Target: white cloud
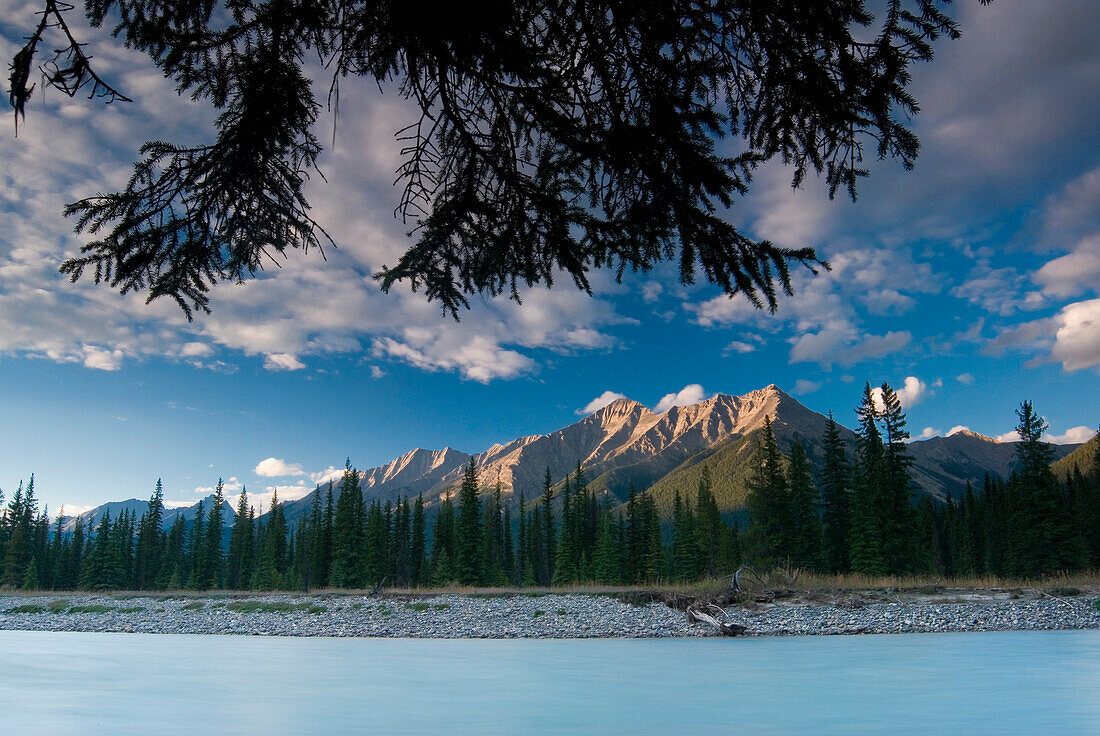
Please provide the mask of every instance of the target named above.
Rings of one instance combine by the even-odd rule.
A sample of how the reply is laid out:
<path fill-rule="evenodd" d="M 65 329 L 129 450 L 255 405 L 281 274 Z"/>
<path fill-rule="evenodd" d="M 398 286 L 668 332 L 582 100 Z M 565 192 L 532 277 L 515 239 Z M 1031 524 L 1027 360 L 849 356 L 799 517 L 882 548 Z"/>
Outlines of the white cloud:
<path fill-rule="evenodd" d="M 1078 426 L 1069 429 L 1061 435 L 1047 435 L 1045 439 L 1050 442 L 1056 444 L 1079 444 L 1087 442 L 1096 435 L 1096 429 L 1084 426 Z"/>
<path fill-rule="evenodd" d="M 1085 291 L 1100 292 L 1100 234 L 1095 234 L 1085 238 L 1073 246 L 1070 253 L 1054 259 L 1042 266 L 1033 276 L 1033 280 L 1042 286 L 1043 293 L 1056 297 L 1073 297 Z"/>
<path fill-rule="evenodd" d="M 678 392 L 666 394 L 661 399 L 654 408 L 653 411 L 658 414 L 663 413 L 676 406 L 686 406 L 699 403 L 713 396 L 713 394 L 708 395 L 700 384 L 689 384 Z"/>
<path fill-rule="evenodd" d="M 821 388 L 821 384 L 807 379 L 803 379 L 799 378 L 792 389 L 794 394 L 801 395 L 812 393 L 817 391 Z"/>
<path fill-rule="evenodd" d="M 893 389 L 903 408 L 907 410 L 921 401 L 927 390 L 927 384 L 914 376 L 909 376 L 905 378 L 903 387 Z M 881 387 L 873 387 L 872 393 L 877 411 L 885 411 L 885 406 L 882 397 L 883 393 Z"/>
<path fill-rule="evenodd" d="M 903 387 L 896 390 L 897 396 L 901 400 L 903 407 L 910 408 L 920 402 L 927 390 L 927 385 L 917 377 L 913 376 L 909 376 L 905 378 Z"/>
<path fill-rule="evenodd" d="M 388 374 L 378 366 L 374 365 L 370 365 L 370 370 L 371 378 L 376 380 L 384 377 Z"/>
<path fill-rule="evenodd" d="M 504 348 L 492 339 L 484 336 L 476 336 L 465 342 L 451 335 L 428 333 L 418 330 L 406 330 L 406 342 L 387 337 L 376 340 L 374 344 L 375 355 L 398 359 L 428 371 L 457 370 L 464 378 L 483 383 L 496 379 L 510 379 L 535 370 L 535 362 L 519 352 Z"/>
<path fill-rule="evenodd" d="M 735 341 L 730 342 L 724 349 L 722 353 L 727 354 L 734 352 L 741 354 L 746 354 L 756 350 L 756 346 L 742 341 Z"/>
<path fill-rule="evenodd" d="M 914 438 L 919 440 L 928 439 L 942 435 L 941 431 L 930 426 L 923 429 L 919 435 Z"/>
<path fill-rule="evenodd" d="M 187 342 L 180 348 L 180 355 L 183 357 L 192 357 L 199 358 L 209 356 L 213 351 L 212 347 L 202 342 Z"/>
<path fill-rule="evenodd" d="M 1050 354 L 1052 359 L 1062 363 L 1064 369 L 1068 371 L 1100 367 L 1100 298 L 1066 305 L 1053 320 L 1055 327 L 1054 342 Z"/>
<path fill-rule="evenodd" d="M 960 432 L 967 432 L 971 431 L 969 426 L 963 425 L 954 425 L 946 434 L 946 436 L 951 436 Z"/>
<path fill-rule="evenodd" d="M 227 495 L 240 492 L 244 488 L 244 484 L 235 476 L 227 479 L 223 479 L 223 493 Z M 205 496 L 215 493 L 215 486 L 198 486 L 193 489 L 193 493 Z"/>
<path fill-rule="evenodd" d="M 315 489 L 315 485 L 309 485 L 302 481 L 298 481 L 295 485 L 266 486 L 263 492 L 247 492 L 248 505 L 255 509 L 257 514 L 269 512 L 276 492 L 276 489 L 280 503 L 284 503 L 306 497 Z M 227 495 L 226 500 L 235 510 L 240 501 L 240 493 L 231 496 Z"/>
<path fill-rule="evenodd" d="M 341 479 L 344 471 L 344 468 L 338 468 L 330 466 L 325 470 L 309 474 L 310 481 L 315 484 L 320 484 Z"/>
<path fill-rule="evenodd" d="M 615 401 L 628 398 L 623 394 L 609 390 L 607 390 L 597 397 L 593 399 L 582 408 L 576 410 L 575 414 L 579 416 L 586 416 L 598 411 Z"/>
<path fill-rule="evenodd" d="M 974 383 L 975 379 L 973 375 L 969 373 L 963 373 L 955 377 L 959 383 L 966 385 L 971 385 Z"/>
<path fill-rule="evenodd" d="M 754 177 L 754 187 L 743 203 L 746 210 L 755 213 L 752 224 L 754 234 L 761 239 L 767 239 L 779 245 L 791 247 L 801 247 L 820 243 L 842 202 L 830 202 L 820 181 L 813 177 L 797 190 L 791 187 L 792 169 L 777 162 L 773 162 L 763 166 Z"/>
<path fill-rule="evenodd" d="M 269 370 L 278 371 L 278 370 L 293 371 L 303 369 L 306 365 L 298 359 L 295 355 L 287 353 L 273 353 L 265 356 L 264 367 Z"/>
<path fill-rule="evenodd" d="M 253 472 L 258 476 L 269 477 L 299 476 L 305 474 L 301 465 L 297 463 L 288 463 L 284 460 L 273 457 L 268 457 L 257 464 Z"/>
<path fill-rule="evenodd" d="M 657 281 L 647 281 L 642 286 L 642 295 L 644 303 L 653 303 L 658 301 L 664 290 L 663 285 Z"/>
<path fill-rule="evenodd" d="M 1064 433 L 1057 435 L 1049 433 L 1043 436 L 1043 441 L 1055 444 L 1078 444 L 1086 442 L 1096 435 L 1096 429 L 1084 426 L 1078 426 L 1069 429 Z M 1016 442 L 1020 441 L 1019 434 L 1014 430 L 998 435 L 995 439 L 1001 442 Z"/>
<path fill-rule="evenodd" d="M 94 346 L 86 345 L 82 347 L 84 354 L 83 365 L 88 368 L 109 371 L 114 371 L 120 368 L 124 356 L 121 350 L 109 350 Z"/>
<path fill-rule="evenodd" d="M 60 506 L 56 516 L 63 516 L 72 517 L 81 515 L 97 507 L 97 505 L 86 505 L 64 504 Z"/>

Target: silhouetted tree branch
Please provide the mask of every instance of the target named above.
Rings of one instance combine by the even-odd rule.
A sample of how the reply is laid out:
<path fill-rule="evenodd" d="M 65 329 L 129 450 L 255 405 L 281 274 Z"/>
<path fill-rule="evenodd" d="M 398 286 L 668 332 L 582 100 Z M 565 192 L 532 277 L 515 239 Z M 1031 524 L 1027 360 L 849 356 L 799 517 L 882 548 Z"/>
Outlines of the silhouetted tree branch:
<path fill-rule="evenodd" d="M 261 259 L 332 242 L 310 213 L 302 190 L 322 149 L 312 132 L 321 108 L 303 69 L 309 58 L 332 73 L 328 104 L 338 104 L 341 78 L 362 77 L 397 85 L 402 95 L 419 105 L 420 118 L 398 132 L 405 160 L 396 173 L 403 188 L 395 214 L 411 226 L 414 243 L 397 262 L 376 274 L 384 291 L 404 280 L 455 316 L 474 293 L 520 297 L 520 287 L 547 284 L 562 271 L 587 292 L 590 268 L 613 268 L 618 278 L 676 260 L 682 282 L 691 284 L 699 273 L 727 292 L 774 311 L 780 292 L 791 294 L 790 266 L 828 267 L 811 248 L 783 248 L 749 238 L 726 218 L 736 198 L 747 192 L 756 166 L 776 158 L 791 166 L 796 187 L 810 171 L 824 176 L 830 198 L 841 190 L 854 199 L 866 156 L 897 158 L 911 169 L 920 145 L 904 121 L 919 110 L 908 89 L 911 64 L 931 60 L 935 38 L 959 36 L 943 0 L 889 0 L 877 21 L 862 0 L 630 0 L 527 0 L 433 5 L 342 0 L 198 2 L 87 0 L 84 8 L 93 27 L 111 23 L 114 36 L 149 55 L 180 90 L 219 109 L 214 143 L 193 147 L 147 142 L 126 189 L 77 201 L 66 208 L 80 231 L 98 236 L 61 267 L 75 281 L 91 268 L 97 283 L 174 298 L 187 313 L 208 309 L 208 289 L 220 280 L 239 280 L 259 269 Z M 49 27 L 61 30 L 68 45 L 45 66 L 45 82 L 71 94 L 90 83 L 93 97 L 126 98 L 95 75 L 63 19 L 68 6 L 46 0 L 40 25 L 12 64 L 11 101 L 19 117 L 35 86 L 27 86 L 38 42 Z"/>

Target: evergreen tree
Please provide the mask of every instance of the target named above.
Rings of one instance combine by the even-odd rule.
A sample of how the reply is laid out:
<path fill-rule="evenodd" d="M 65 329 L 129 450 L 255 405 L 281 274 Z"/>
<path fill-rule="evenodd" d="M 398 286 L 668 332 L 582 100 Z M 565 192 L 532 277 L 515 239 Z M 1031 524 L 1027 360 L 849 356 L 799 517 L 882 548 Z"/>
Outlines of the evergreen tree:
<path fill-rule="evenodd" d="M 180 514 L 177 513 L 167 536 L 160 572 L 158 574 L 155 587 L 161 590 L 181 590 L 185 586 L 186 577 L 185 524 Z"/>
<path fill-rule="evenodd" d="M 900 400 L 888 383 L 883 383 L 881 389 L 883 408 L 880 416 L 883 427 L 884 449 L 883 463 L 884 479 L 882 514 L 883 558 L 887 570 L 894 574 L 903 574 L 910 571 L 910 562 L 915 556 L 915 518 L 911 503 L 912 495 L 910 469 L 913 461 L 908 454 L 906 441 L 910 436 L 906 428 L 906 419 Z"/>
<path fill-rule="evenodd" d="M 332 561 L 329 577 L 329 585 L 338 588 L 359 588 L 365 585 L 366 510 L 359 482 L 359 473 L 351 466 L 349 458 L 345 466 L 340 493 L 335 506 L 333 526 Z"/>
<path fill-rule="evenodd" d="M 203 576 L 199 581 L 199 589 L 216 588 L 221 587 L 224 583 L 224 561 L 222 551 L 224 488 L 223 480 L 219 477 L 215 490 L 206 526 L 206 537 L 203 541 L 203 555 L 204 559 Z"/>
<path fill-rule="evenodd" d="M 325 587 L 326 581 L 325 569 L 327 565 L 326 537 L 329 535 L 325 525 L 325 516 L 321 496 L 320 486 L 316 486 L 312 496 L 308 526 L 308 534 L 301 546 L 305 561 L 302 577 L 305 589 L 321 588 Z"/>
<path fill-rule="evenodd" d="M 1010 492 L 1016 499 L 1016 509 L 1013 515 L 1014 565 L 1016 574 L 1022 577 L 1036 577 L 1073 568 L 1079 557 L 1077 542 L 1072 535 L 1072 525 L 1066 508 L 1058 503 L 1057 482 L 1050 465 L 1054 458 L 1053 448 L 1041 439 L 1048 426 L 1044 419 L 1036 413 L 1031 402 L 1025 400 L 1017 412 L 1019 423 L 1016 429 L 1021 441 L 1015 446 L 1021 470 L 1010 481 Z"/>
<path fill-rule="evenodd" d="M 824 460 L 820 479 L 823 511 L 822 526 L 824 564 L 827 570 L 836 573 L 844 573 L 850 569 L 849 551 L 850 539 L 850 496 L 851 470 L 839 427 L 830 411 L 823 440 L 824 448 Z"/>
<path fill-rule="evenodd" d="M 696 507 L 698 552 L 700 560 L 700 573 L 709 577 L 714 577 L 719 574 L 720 564 L 720 553 L 723 543 L 723 536 L 728 532 L 722 520 L 716 499 L 713 494 L 710 468 L 704 463 L 697 490 Z"/>
<path fill-rule="evenodd" d="M 85 542 L 84 527 L 84 518 L 78 514 L 75 519 L 72 539 L 66 550 L 63 572 L 60 588 L 64 590 L 77 590 L 81 575 Z"/>
<path fill-rule="evenodd" d="M 442 502 L 434 527 L 432 543 L 431 583 L 435 585 L 442 585 L 455 581 L 457 547 L 456 540 L 454 506 L 449 491 Z"/>
<path fill-rule="evenodd" d="M 771 566 L 786 560 L 789 554 L 788 538 L 789 534 L 789 495 L 787 482 L 783 467 L 783 455 L 779 450 L 769 417 L 765 417 L 764 427 L 760 431 L 749 484 L 748 504 L 750 520 L 749 532 L 752 538 L 755 559 L 763 566 Z"/>
<path fill-rule="evenodd" d="M 200 589 L 202 581 L 206 579 L 206 544 L 204 503 L 201 499 L 196 508 L 195 516 L 192 526 L 187 553 L 186 588 L 193 590 Z"/>
<path fill-rule="evenodd" d="M 79 587 L 84 590 L 103 590 L 111 587 L 110 572 L 110 534 L 111 526 L 109 510 L 104 512 L 93 536 L 89 541 L 89 549 L 82 567 Z"/>
<path fill-rule="evenodd" d="M 873 392 L 869 383 L 865 385 L 862 404 L 857 410 L 859 421 L 856 465 L 854 471 L 854 483 L 850 509 L 850 540 L 849 557 L 852 571 L 879 577 L 887 572 L 883 546 L 883 534 L 881 510 L 885 504 L 885 488 L 884 449 L 877 423 L 878 413 Z"/>
<path fill-rule="evenodd" d="M 254 543 L 254 522 L 252 510 L 249 504 L 246 489 L 242 489 L 236 509 L 236 516 L 230 534 L 226 574 L 226 588 L 240 590 L 246 588 L 250 583 L 252 575 L 252 555 Z"/>
<path fill-rule="evenodd" d="M 426 525 L 423 499 L 422 495 L 418 495 L 413 509 L 411 539 L 410 562 L 410 585 L 417 587 L 425 584 L 424 574 L 426 570 Z"/>
<path fill-rule="evenodd" d="M 539 526 L 539 543 L 536 551 L 538 566 L 536 573 L 536 580 L 539 585 L 550 585 L 556 563 L 556 539 L 553 516 L 551 507 L 553 495 L 551 471 L 548 465 L 544 478 L 544 488 L 541 500 L 541 520 Z"/>
<path fill-rule="evenodd" d="M 162 528 L 164 504 L 161 480 L 158 478 L 154 491 L 148 504 L 147 510 L 139 522 L 134 564 L 135 570 L 135 588 L 142 590 L 152 589 L 155 585 L 156 579 L 161 567 L 164 543 L 164 534 Z"/>
<path fill-rule="evenodd" d="M 26 568 L 21 586 L 22 590 L 35 591 L 39 590 L 41 586 L 39 579 L 37 557 L 32 557 Z"/>
<path fill-rule="evenodd" d="M 477 470 L 472 458 L 465 471 L 459 493 L 459 509 L 456 532 L 457 549 L 456 566 L 456 578 L 459 583 L 465 585 L 476 585 L 480 579 L 481 519 L 481 511 L 478 495 Z"/>
<path fill-rule="evenodd" d="M 792 444 L 788 472 L 789 504 L 788 517 L 790 530 L 788 536 L 790 561 L 795 567 L 815 570 L 820 568 L 821 528 L 817 510 L 817 492 L 813 482 L 809 460 L 804 447 L 800 442 L 796 441 Z"/>
<path fill-rule="evenodd" d="M 375 501 L 369 509 L 366 526 L 366 541 L 364 559 L 364 578 L 367 585 L 382 585 L 387 578 L 388 558 L 388 525 L 381 506 Z"/>

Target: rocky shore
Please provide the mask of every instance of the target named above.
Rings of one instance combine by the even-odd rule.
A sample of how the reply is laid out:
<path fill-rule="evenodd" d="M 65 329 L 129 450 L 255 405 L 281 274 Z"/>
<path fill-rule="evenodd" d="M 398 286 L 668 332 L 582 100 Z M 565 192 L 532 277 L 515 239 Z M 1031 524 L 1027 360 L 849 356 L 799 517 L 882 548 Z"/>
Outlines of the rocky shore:
<path fill-rule="evenodd" d="M 483 595 L 466 594 L 369 596 L 346 594 L 295 595 L 277 594 L 188 596 L 34 595 L 0 595 L 0 630 L 128 632 L 167 634 L 226 634 L 296 636 L 450 638 L 652 638 L 713 636 L 712 627 L 689 623 L 681 597 L 663 603 L 660 596 L 567 593 Z M 1096 593 L 1057 598 L 1037 591 L 941 591 L 933 595 L 896 594 L 815 596 L 792 596 L 784 600 L 740 601 L 724 607 L 727 620 L 745 627 L 746 636 L 1081 629 L 1100 629 L 1100 605 Z"/>

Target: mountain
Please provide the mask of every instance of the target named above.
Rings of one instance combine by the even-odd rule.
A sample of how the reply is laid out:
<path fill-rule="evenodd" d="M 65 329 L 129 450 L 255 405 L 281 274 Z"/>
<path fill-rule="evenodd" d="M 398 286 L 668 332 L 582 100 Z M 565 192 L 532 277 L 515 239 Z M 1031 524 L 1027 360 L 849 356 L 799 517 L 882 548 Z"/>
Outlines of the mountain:
<path fill-rule="evenodd" d="M 621 398 L 566 427 L 547 434 L 520 437 L 472 455 L 447 447 L 440 450 L 415 449 L 381 466 L 360 471 L 363 493 L 368 502 L 385 502 L 422 495 L 431 510 L 448 494 L 457 492 L 466 466 L 473 459 L 483 493 L 490 493 L 499 480 L 505 498 L 515 506 L 521 491 L 529 501 L 542 493 L 547 467 L 553 484 L 557 485 L 580 464 L 592 489 L 620 504 L 627 499 L 631 485 L 654 496 L 660 509 L 670 511 L 676 492 L 693 497 L 704 463 L 710 468 L 713 488 L 721 509 L 729 513 L 744 507 L 748 475 L 757 433 L 769 416 L 780 447 L 786 452 L 796 439 L 805 446 L 812 464 L 821 466 L 826 417 L 811 410 L 773 384 L 741 396 L 720 394 L 694 405 L 675 407 L 658 414 L 636 401 Z M 985 474 L 1008 478 L 1016 464 L 1015 445 L 962 430 L 949 436 L 913 442 L 909 444 L 914 482 L 924 492 L 942 500 L 963 495 L 967 481 L 980 488 Z M 283 504 L 290 525 L 310 512 L 311 495 Z M 112 518 L 128 503 L 138 516 L 147 508 L 145 502 L 134 500 L 104 505 L 86 515 L 86 521 L 112 506 Z M 841 428 L 851 458 L 854 452 L 855 433 Z M 1077 446 L 1055 445 L 1056 458 L 1069 454 Z M 234 513 L 226 505 L 225 524 L 232 524 Z M 180 512 L 186 520 L 194 515 L 194 506 Z M 166 510 L 165 523 L 169 524 L 175 512 Z M 333 484 L 334 497 L 339 495 L 339 481 Z"/>
<path fill-rule="evenodd" d="M 105 513 L 109 512 L 112 520 L 116 519 L 124 512 L 132 512 L 137 520 L 148 511 L 148 500 L 130 499 L 125 501 L 109 502 L 96 507 L 79 515 L 83 520 L 85 532 L 99 523 Z M 177 516 L 189 524 L 193 521 L 197 512 L 199 501 L 189 507 L 165 508 L 162 517 L 162 527 L 167 531 L 174 522 Z M 235 511 L 227 501 L 222 502 L 222 524 L 225 529 L 231 527 L 236 516 Z M 65 517 L 62 526 L 62 533 L 71 534 L 76 525 L 76 517 Z M 211 494 L 202 500 L 204 514 L 208 514 L 215 497 Z"/>
<path fill-rule="evenodd" d="M 1100 445 L 1100 432 L 1084 444 L 1079 446 L 1069 454 L 1052 464 L 1052 468 L 1058 478 L 1062 479 L 1073 473 L 1075 467 L 1083 474 L 1087 474 L 1094 469 L 1094 465 L 1098 456 L 1098 445 Z"/>

